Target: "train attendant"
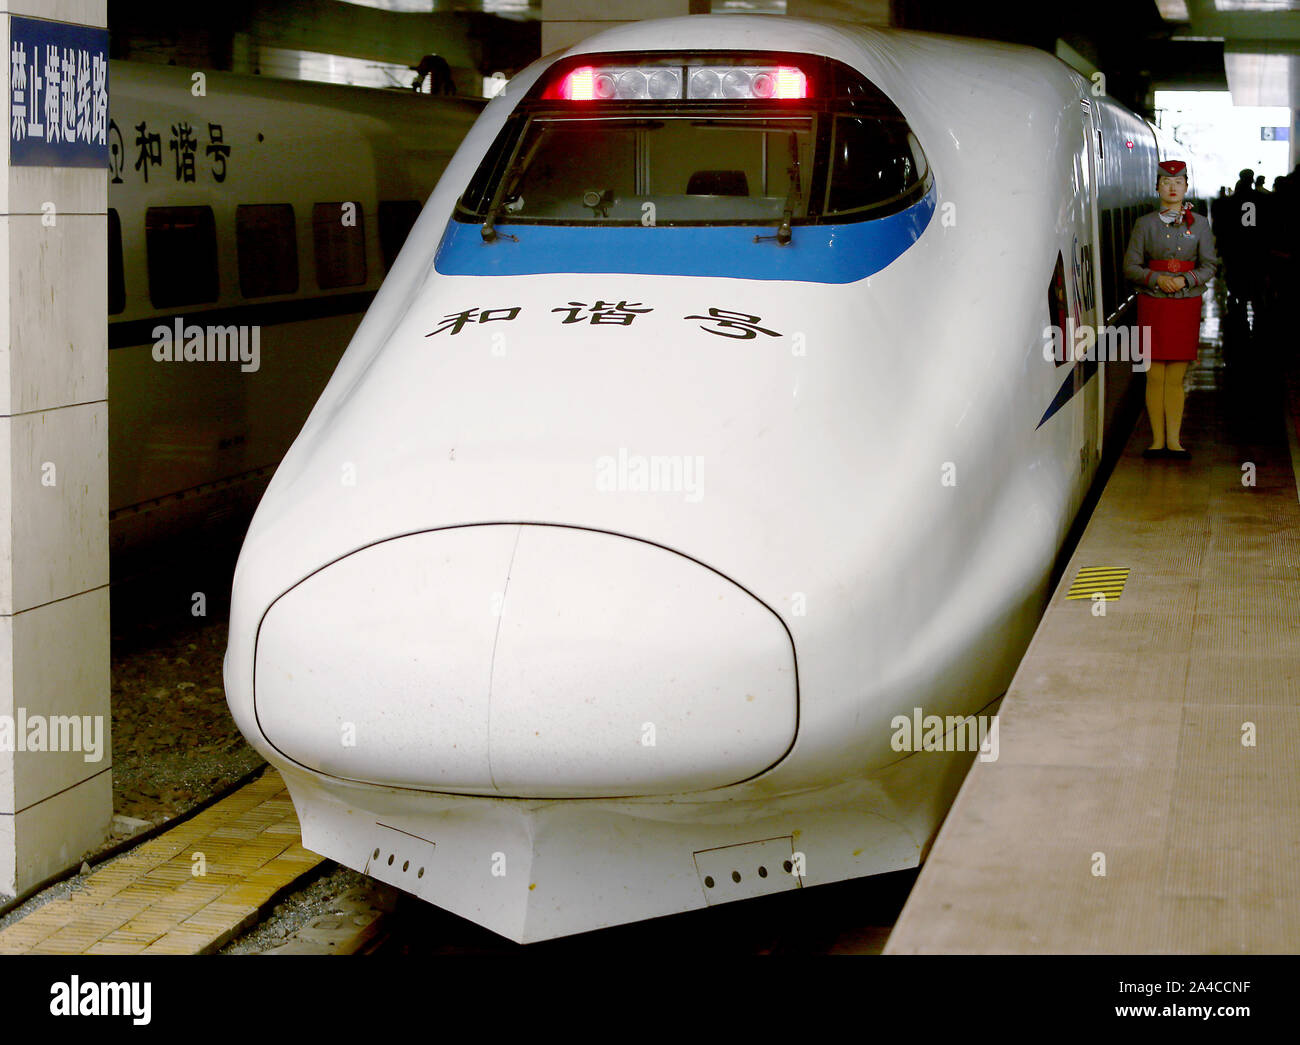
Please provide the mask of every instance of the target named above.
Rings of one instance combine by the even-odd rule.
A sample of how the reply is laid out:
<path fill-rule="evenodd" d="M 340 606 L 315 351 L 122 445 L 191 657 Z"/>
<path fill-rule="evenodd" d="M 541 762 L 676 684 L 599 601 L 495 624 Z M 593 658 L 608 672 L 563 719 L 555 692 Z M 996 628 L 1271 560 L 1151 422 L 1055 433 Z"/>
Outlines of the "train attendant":
<path fill-rule="evenodd" d="M 1149 337 L 1151 361 L 1146 380 L 1146 405 L 1154 439 L 1143 457 L 1189 459 L 1190 453 L 1181 446 L 1180 433 L 1184 402 L 1183 379 L 1188 364 L 1197 357 L 1202 297 L 1218 262 L 1209 222 L 1183 201 L 1188 187 L 1185 162 L 1170 160 L 1158 164 L 1157 188 L 1161 208 L 1136 220 L 1124 259 L 1124 277 L 1138 286 L 1138 325 L 1144 337 Z"/>

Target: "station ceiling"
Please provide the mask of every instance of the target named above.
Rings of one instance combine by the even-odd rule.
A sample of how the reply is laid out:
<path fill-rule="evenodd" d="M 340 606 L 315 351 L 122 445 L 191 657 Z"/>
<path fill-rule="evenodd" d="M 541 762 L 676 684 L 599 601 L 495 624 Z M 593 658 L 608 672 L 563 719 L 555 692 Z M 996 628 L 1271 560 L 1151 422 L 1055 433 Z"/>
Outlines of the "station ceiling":
<path fill-rule="evenodd" d="M 1011 5 L 974 3 L 969 0 L 891 0 L 891 20 L 896 27 L 1025 43 L 1059 53 L 1058 39 L 1070 49 L 1075 64 L 1104 70 L 1111 93 L 1136 108 L 1148 108 L 1154 88 L 1230 89 L 1235 104 L 1300 106 L 1300 0 L 1089 0 L 1082 4 Z M 410 19 L 465 28 L 470 44 L 465 57 L 492 69 L 518 67 L 539 54 L 538 32 L 544 0 L 231 0 L 221 5 L 178 5 L 160 0 L 114 0 L 109 6 L 109 26 L 132 34 L 143 24 L 189 30 L 189 38 L 211 34 L 213 67 L 220 69 L 223 37 L 276 23 L 283 37 L 285 25 L 296 22 L 307 27 L 364 16 L 369 27 L 386 17 L 393 18 L 392 49 L 408 41 Z M 851 18 L 859 11 L 878 17 L 883 5 L 876 0 L 713 0 L 713 11 L 777 14 L 813 12 L 823 16 Z M 619 16 L 636 17 L 637 0 L 618 0 Z M 391 61 L 389 54 L 361 54 L 352 49 L 353 57 Z M 341 34 L 356 40 L 375 40 L 373 32 Z M 351 9 L 358 15 L 329 15 Z"/>
<path fill-rule="evenodd" d="M 1187 8 L 1186 22 L 1180 24 L 1178 40 L 1219 40 L 1223 43 L 1226 74 L 1235 105 L 1274 105 L 1300 108 L 1300 0 L 1182 0 L 1177 4 L 1168 5 Z"/>

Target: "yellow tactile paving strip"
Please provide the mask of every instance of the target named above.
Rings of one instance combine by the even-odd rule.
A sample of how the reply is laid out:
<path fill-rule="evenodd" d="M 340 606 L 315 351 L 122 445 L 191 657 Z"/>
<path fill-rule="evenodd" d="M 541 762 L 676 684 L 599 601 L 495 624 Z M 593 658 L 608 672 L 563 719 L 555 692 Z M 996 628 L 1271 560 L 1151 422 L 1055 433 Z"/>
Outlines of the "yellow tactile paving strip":
<path fill-rule="evenodd" d="M 270 768 L 262 777 L 182 824 L 149 841 L 90 876 L 80 891 L 50 902 L 0 933 L 0 954 L 36 953 L 60 954 L 211 953 L 256 921 L 260 911 L 275 895 L 321 862 L 321 856 L 303 849 L 295 810 L 280 775 Z M 196 854 L 202 854 L 203 874 L 196 874 Z"/>
<path fill-rule="evenodd" d="M 1081 599 L 1091 599 L 1098 594 L 1102 594 L 1105 601 L 1117 601 L 1122 593 L 1130 571 L 1128 567 L 1081 567 L 1065 597 L 1070 600 Z"/>

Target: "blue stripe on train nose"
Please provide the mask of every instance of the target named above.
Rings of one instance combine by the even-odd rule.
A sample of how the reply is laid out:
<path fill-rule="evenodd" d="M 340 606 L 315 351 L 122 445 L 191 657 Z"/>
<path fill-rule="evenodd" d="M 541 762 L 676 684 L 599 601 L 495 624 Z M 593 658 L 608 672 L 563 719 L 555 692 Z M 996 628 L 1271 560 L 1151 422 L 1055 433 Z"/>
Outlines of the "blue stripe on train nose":
<path fill-rule="evenodd" d="M 850 223 L 794 226 L 791 243 L 781 246 L 775 240 L 776 226 L 590 226 L 522 224 L 499 224 L 500 236 L 492 243 L 483 242 L 479 223 L 449 222 L 435 257 L 435 268 L 442 275 L 517 275 L 555 273 L 611 273 L 719 277 L 838 284 L 856 282 L 885 268 L 917 241 L 928 225 L 937 204 L 934 187 L 923 199 L 902 211 L 879 219 Z"/>

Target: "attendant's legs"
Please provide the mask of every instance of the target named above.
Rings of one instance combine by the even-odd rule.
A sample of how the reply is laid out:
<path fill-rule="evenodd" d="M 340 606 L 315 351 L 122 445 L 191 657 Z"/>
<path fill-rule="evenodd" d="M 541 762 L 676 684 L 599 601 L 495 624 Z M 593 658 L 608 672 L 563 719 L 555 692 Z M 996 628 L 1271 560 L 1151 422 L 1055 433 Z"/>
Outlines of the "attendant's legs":
<path fill-rule="evenodd" d="M 1153 436 L 1150 449 L 1164 449 L 1166 445 L 1165 426 L 1165 396 L 1166 370 L 1168 363 L 1152 362 L 1146 376 L 1145 402 Z"/>
<path fill-rule="evenodd" d="M 1183 450 L 1180 440 L 1180 432 L 1184 406 L 1183 378 L 1189 363 L 1183 362 L 1167 363 L 1164 386 L 1165 444 L 1169 450 Z"/>

